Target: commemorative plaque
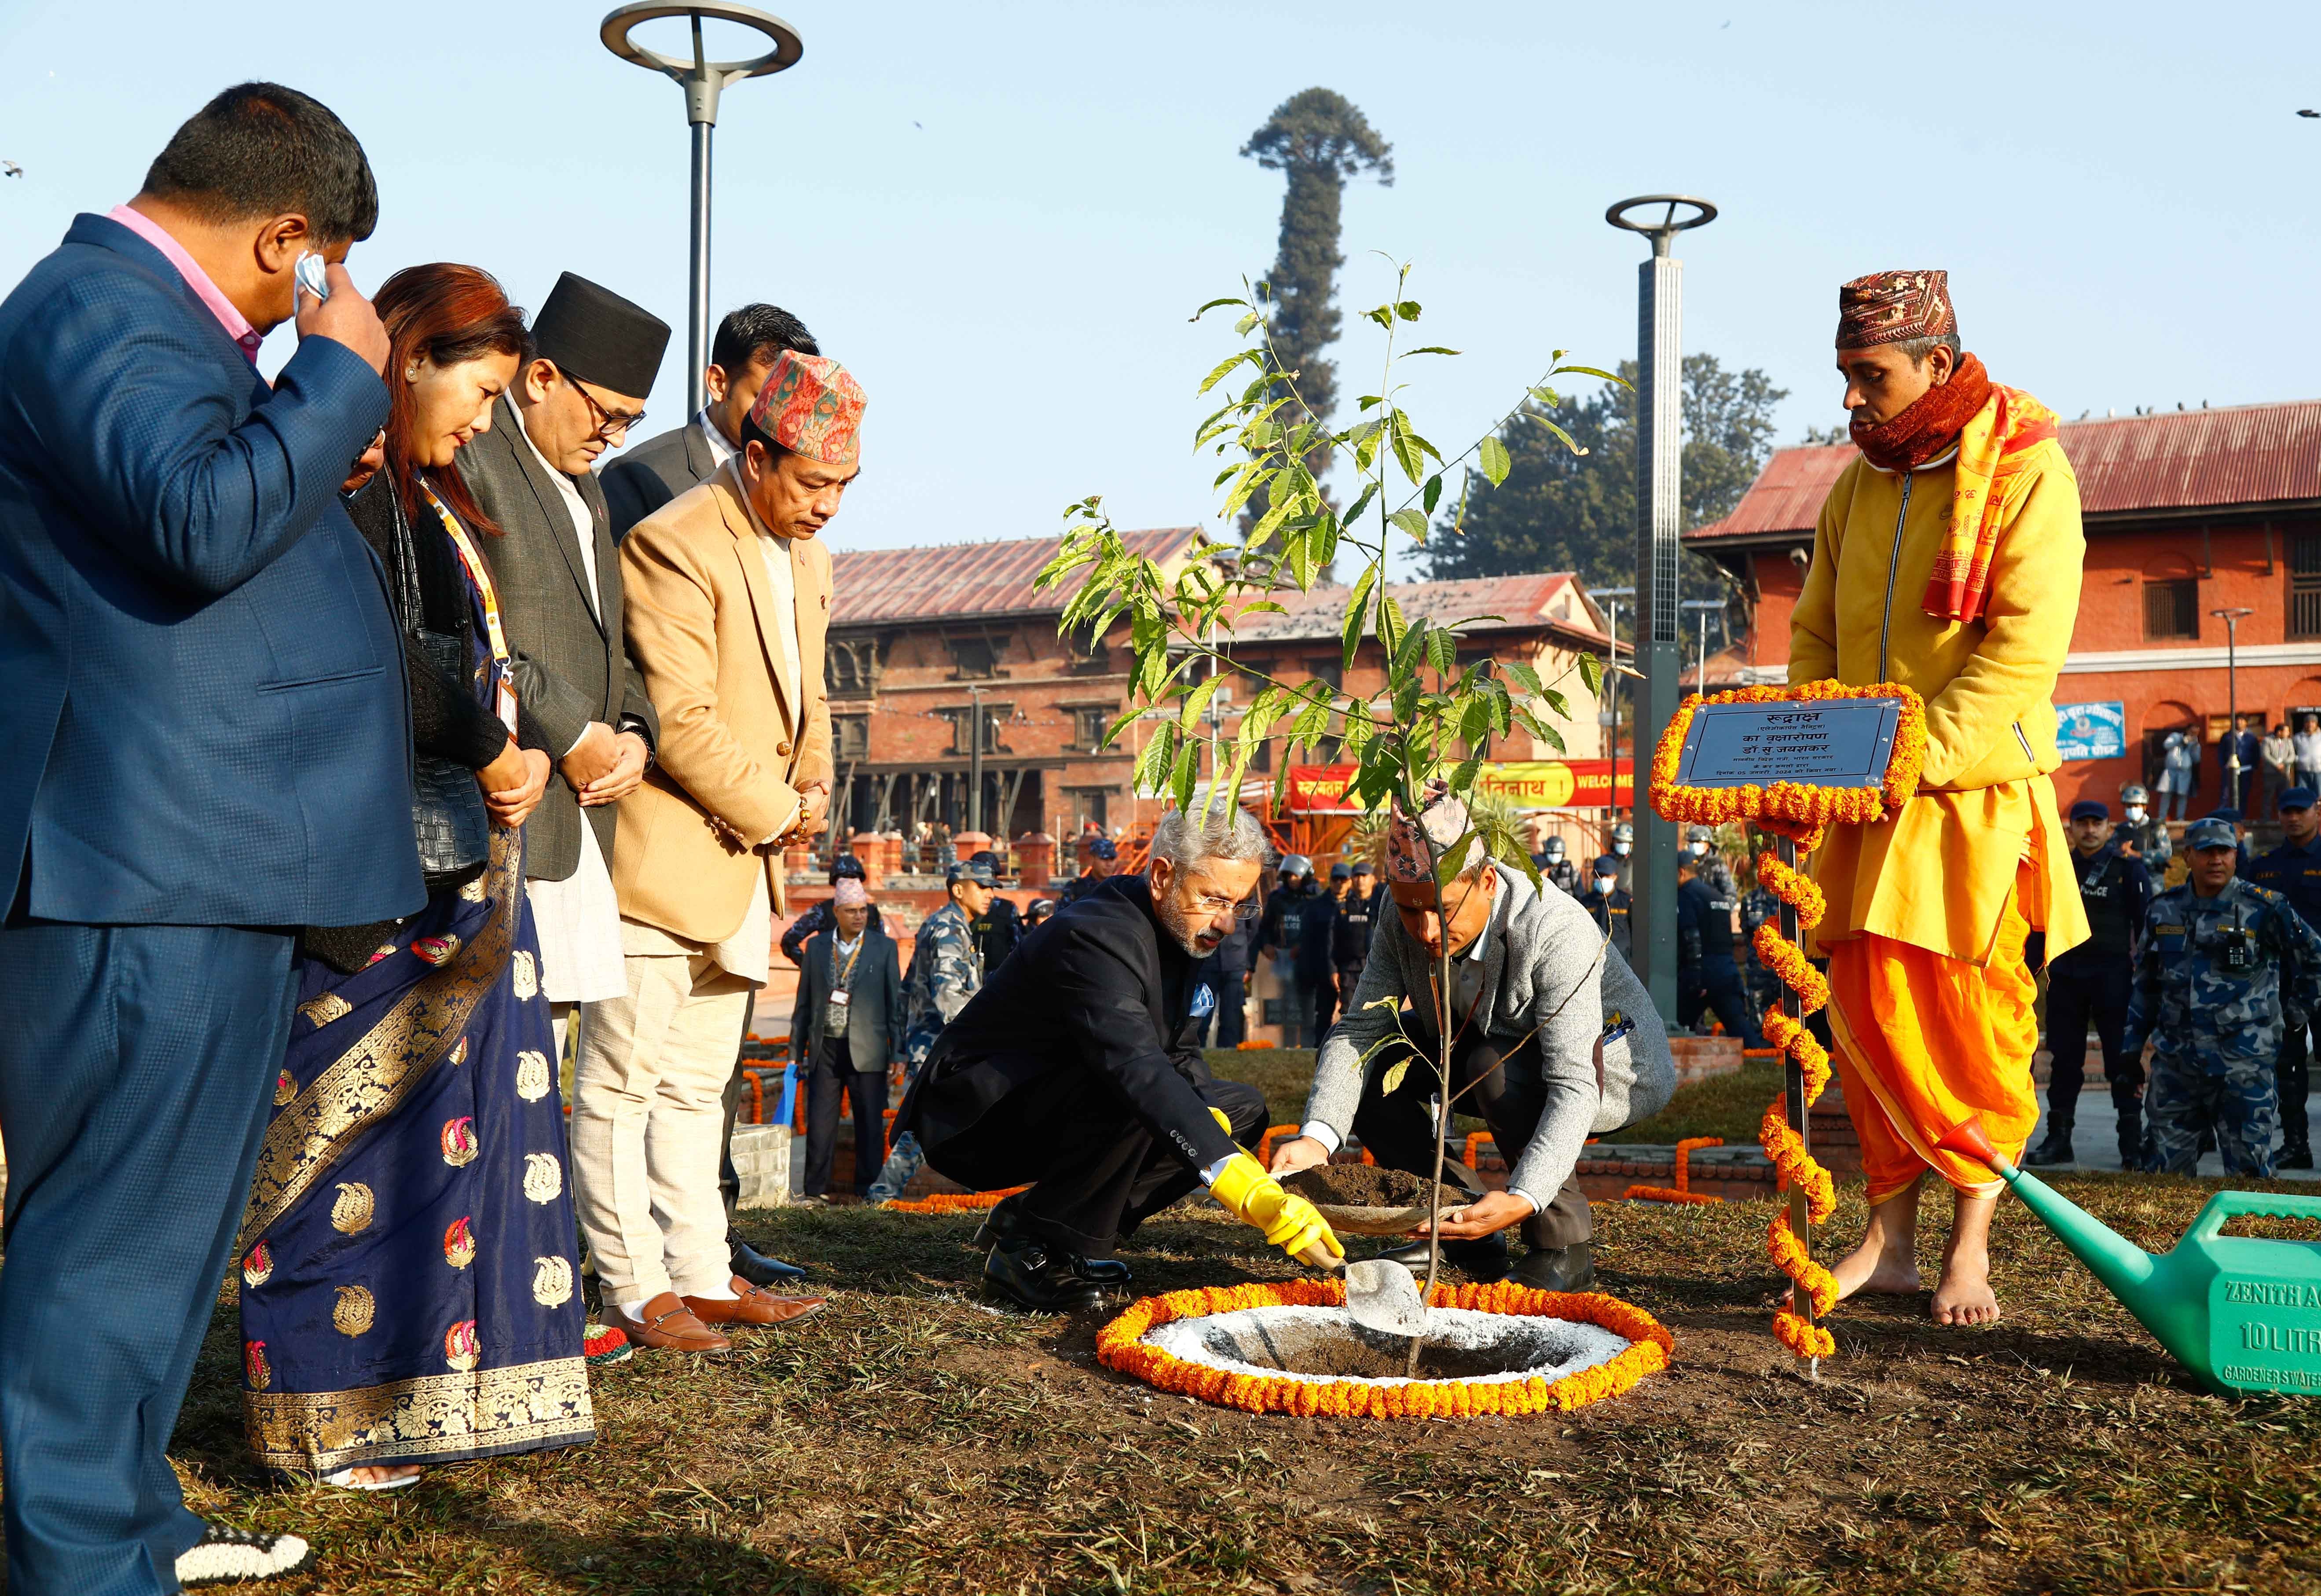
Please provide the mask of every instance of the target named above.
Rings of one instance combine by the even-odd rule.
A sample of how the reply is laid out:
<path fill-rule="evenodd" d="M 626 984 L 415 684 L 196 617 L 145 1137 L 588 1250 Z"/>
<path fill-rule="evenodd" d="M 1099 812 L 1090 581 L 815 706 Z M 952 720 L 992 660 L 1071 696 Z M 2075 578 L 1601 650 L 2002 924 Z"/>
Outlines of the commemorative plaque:
<path fill-rule="evenodd" d="M 1683 787 L 1709 789 L 1789 783 L 1819 788 L 1875 788 L 1884 781 L 1902 715 L 1903 700 L 1894 698 L 1850 698 L 1815 701 L 1703 702 L 1694 707 L 1679 758 L 1677 782 Z"/>

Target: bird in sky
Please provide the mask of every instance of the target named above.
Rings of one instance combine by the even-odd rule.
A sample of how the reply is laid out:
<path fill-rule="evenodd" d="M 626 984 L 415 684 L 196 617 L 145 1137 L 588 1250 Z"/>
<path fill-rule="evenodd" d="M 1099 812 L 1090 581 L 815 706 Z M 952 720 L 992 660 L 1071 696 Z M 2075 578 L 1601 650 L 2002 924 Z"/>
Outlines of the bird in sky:
<path fill-rule="evenodd" d="M 20 178 L 23 175 L 22 167 L 12 160 L 0 160 L 0 172 L 10 178 Z"/>
<path fill-rule="evenodd" d="M 2321 118 L 2321 110 L 2307 109 L 2300 109 L 2296 113 L 2299 116 L 2305 118 Z"/>

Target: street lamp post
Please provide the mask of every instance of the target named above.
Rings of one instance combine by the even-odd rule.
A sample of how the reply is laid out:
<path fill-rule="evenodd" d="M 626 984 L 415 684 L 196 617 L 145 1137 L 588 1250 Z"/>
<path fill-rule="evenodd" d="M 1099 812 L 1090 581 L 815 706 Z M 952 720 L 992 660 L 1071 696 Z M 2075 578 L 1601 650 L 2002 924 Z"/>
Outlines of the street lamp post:
<path fill-rule="evenodd" d="M 1652 195 L 1623 200 L 1606 209 L 1607 223 L 1648 236 L 1653 252 L 1640 267 L 1638 356 L 1636 661 L 1645 680 L 1634 706 L 1635 797 L 1646 798 L 1641 757 L 1673 717 L 1679 699 L 1679 561 L 1681 412 L 1681 265 L 1670 253 L 1676 233 L 1713 221 L 1717 208 L 1705 199 L 1676 195 Z M 1677 1013 L 1676 828 L 1655 815 L 1647 800 L 1634 805 L 1637 836 L 1631 932 L 1638 969 L 1656 1006 L 1665 1016 Z M 1631 217 L 1631 212 L 1665 206 L 1661 218 Z"/>
<path fill-rule="evenodd" d="M 1698 622 L 1698 636 L 1695 691 L 1706 694 L 1707 689 L 1706 675 L 1706 642 L 1709 614 L 1724 607 L 1723 600 L 1683 600 L 1681 606 L 1682 610 L 1694 612 Z"/>
<path fill-rule="evenodd" d="M 710 249 L 712 196 L 712 141 L 722 90 L 731 83 L 786 69 L 801 59 L 804 46 L 794 27 L 760 9 L 724 0 L 638 0 L 607 14 L 600 27 L 600 40 L 615 56 L 667 75 L 683 88 L 691 137 L 691 231 L 689 282 L 687 414 L 701 411 L 706 401 L 705 371 L 709 360 Z M 704 47 L 702 27 L 704 21 L 736 23 L 765 33 L 775 48 L 758 58 L 732 61 L 709 61 Z M 634 43 L 629 35 L 642 23 L 680 16 L 691 19 L 692 58 L 689 61 L 660 54 Z"/>
<path fill-rule="evenodd" d="M 2210 615 L 2225 620 L 2227 626 L 2227 664 L 2228 706 L 2225 766 L 2229 786 L 2228 806 L 2236 809 L 2243 807 L 2241 747 L 2236 697 L 2236 629 L 2238 620 L 2255 613 L 2252 607 L 2226 607 L 2211 610 Z M 2254 817 L 2243 814 L 2244 825 Z"/>

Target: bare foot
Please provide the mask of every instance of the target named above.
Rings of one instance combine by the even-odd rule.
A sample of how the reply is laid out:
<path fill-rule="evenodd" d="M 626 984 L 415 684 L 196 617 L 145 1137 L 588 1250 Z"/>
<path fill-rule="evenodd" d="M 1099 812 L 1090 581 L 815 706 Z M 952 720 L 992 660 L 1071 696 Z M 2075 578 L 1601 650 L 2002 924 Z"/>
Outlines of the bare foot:
<path fill-rule="evenodd" d="M 1973 1326 L 1995 1323 L 2002 1312 L 1989 1282 L 1987 1255 L 1971 1258 L 1953 1257 L 1946 1260 L 1932 1301 L 1931 1313 L 1936 1323 L 1947 1326 Z"/>
<path fill-rule="evenodd" d="M 1867 1240 L 1832 1268 L 1841 1300 L 1859 1292 L 1912 1295 L 1921 1290 L 1921 1279 L 1913 1256 L 1907 1252 L 1898 1253 Z"/>

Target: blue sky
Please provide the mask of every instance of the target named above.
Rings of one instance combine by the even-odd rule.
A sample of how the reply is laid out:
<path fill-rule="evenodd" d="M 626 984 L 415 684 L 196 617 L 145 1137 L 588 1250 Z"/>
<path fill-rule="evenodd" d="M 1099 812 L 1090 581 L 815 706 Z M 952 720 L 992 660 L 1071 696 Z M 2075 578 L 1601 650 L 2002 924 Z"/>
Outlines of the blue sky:
<path fill-rule="evenodd" d="M 799 67 L 729 92 L 718 132 L 715 306 L 769 297 L 796 310 L 869 391 L 864 475 L 832 534 L 842 548 L 1047 534 L 1069 499 L 1101 491 L 1124 525 L 1215 522 L 1206 465 L 1189 451 L 1198 377 L 1233 345 L 1229 320 L 1188 324 L 1188 312 L 1270 262 L 1281 186 L 1235 151 L 1281 98 L 1316 83 L 1345 93 L 1395 145 L 1397 182 L 1349 192 L 1343 299 L 1355 309 L 1384 296 L 1389 270 L 1371 251 L 1415 262 L 1427 337 L 1469 352 L 1429 366 L 1408 400 L 1430 436 L 1463 444 L 1560 349 L 1603 366 L 1634 353 L 1636 241 L 1600 220 L 1611 200 L 1664 188 L 1707 195 L 1724 215 L 1686 240 L 1686 347 L 1765 369 L 1785 388 L 1783 437 L 1840 415 L 1827 356 L 1838 281 L 1885 265 L 1948 268 L 1971 348 L 2064 414 L 2311 397 L 2316 340 L 2314 175 L 2321 167 L 2321 6 L 2088 5 L 1551 5 L 903 4 L 779 0 L 806 44 Z M 0 184 L 0 281 L 14 282 L 79 212 L 126 198 L 175 123 L 231 80 L 271 76 L 323 97 L 365 141 L 382 186 L 383 224 L 351 262 L 366 287 L 402 263 L 451 258 L 487 266 L 532 306 L 567 267 L 641 299 L 680 328 L 651 403 L 650 432 L 681 418 L 687 217 L 686 133 L 678 89 L 602 49 L 599 4 L 406 0 L 394 6 L 0 1 L 0 152 L 26 171 Z M 1370 392 L 1370 343 L 1350 333 L 1341 391 Z"/>

